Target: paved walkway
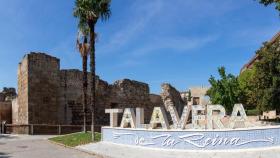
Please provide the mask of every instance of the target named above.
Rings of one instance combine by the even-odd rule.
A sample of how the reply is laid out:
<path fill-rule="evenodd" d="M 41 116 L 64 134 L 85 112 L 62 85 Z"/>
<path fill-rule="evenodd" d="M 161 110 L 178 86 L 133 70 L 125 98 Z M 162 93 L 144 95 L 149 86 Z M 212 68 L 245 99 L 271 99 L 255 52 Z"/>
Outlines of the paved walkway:
<path fill-rule="evenodd" d="M 82 152 L 74 149 L 70 149 L 50 143 L 46 140 L 51 136 L 28 136 L 20 135 L 22 136 L 10 135 L 0 135 L 0 158 L 99 158 L 99 157 Z"/>
<path fill-rule="evenodd" d="M 216 152 L 212 151 L 195 151 L 173 150 L 168 150 L 148 148 L 123 145 L 111 144 L 113 143 L 99 142 L 101 143 L 90 144 L 76 147 L 82 150 L 108 156 L 114 158 L 280 158 L 280 148 L 275 148 L 251 150 L 241 150 L 221 151 Z"/>

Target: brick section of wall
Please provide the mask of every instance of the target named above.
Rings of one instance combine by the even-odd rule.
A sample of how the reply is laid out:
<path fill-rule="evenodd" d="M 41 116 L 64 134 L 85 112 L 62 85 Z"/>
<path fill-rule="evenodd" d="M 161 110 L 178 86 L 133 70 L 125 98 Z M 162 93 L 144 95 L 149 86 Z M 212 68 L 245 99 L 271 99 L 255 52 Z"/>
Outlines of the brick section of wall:
<path fill-rule="evenodd" d="M 12 103 L 10 102 L 0 102 L 0 123 L 3 121 L 8 121 L 5 123 L 12 123 L 12 118 L 11 120 L 12 116 Z"/>

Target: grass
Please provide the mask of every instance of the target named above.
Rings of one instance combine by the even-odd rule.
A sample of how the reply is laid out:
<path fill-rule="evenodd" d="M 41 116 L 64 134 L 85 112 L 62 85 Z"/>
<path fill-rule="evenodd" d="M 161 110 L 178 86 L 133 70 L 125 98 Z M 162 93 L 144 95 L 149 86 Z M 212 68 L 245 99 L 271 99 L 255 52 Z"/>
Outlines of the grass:
<path fill-rule="evenodd" d="M 258 116 L 259 115 L 259 111 L 256 109 L 249 109 L 251 110 L 246 110 L 247 115 L 250 116 Z"/>
<path fill-rule="evenodd" d="M 57 143 L 65 145 L 71 147 L 73 147 L 85 144 L 92 143 L 92 133 L 88 132 L 87 133 L 79 132 L 81 133 L 76 133 L 64 135 L 51 138 L 49 140 Z M 101 140 L 101 134 L 99 133 L 95 133 L 95 142 L 97 142 Z"/>

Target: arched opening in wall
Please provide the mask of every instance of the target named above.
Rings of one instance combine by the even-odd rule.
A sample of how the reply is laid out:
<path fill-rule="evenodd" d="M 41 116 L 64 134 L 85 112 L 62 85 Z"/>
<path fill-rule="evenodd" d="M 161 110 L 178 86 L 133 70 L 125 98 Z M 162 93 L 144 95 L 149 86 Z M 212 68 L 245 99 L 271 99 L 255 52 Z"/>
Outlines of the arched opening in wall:
<path fill-rule="evenodd" d="M 110 106 L 111 110 L 112 109 L 118 108 L 118 103 L 111 103 Z"/>

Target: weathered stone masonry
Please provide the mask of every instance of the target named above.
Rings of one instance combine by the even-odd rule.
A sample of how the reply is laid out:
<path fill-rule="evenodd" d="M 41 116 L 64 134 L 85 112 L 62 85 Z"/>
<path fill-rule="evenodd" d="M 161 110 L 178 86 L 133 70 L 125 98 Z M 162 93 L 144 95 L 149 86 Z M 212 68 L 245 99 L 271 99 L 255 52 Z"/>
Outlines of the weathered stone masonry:
<path fill-rule="evenodd" d="M 60 63 L 59 59 L 43 53 L 32 53 L 25 55 L 18 68 L 18 94 L 17 103 L 14 107 L 13 112 L 14 124 L 64 124 L 81 125 L 83 120 L 82 101 L 82 72 L 78 70 L 60 70 Z M 97 85 L 96 124 L 101 125 L 109 125 L 109 119 L 108 114 L 105 114 L 105 108 L 111 108 L 142 107 L 146 110 L 145 115 L 150 117 L 145 117 L 146 123 L 150 118 L 153 106 L 163 106 L 160 96 L 150 94 L 148 84 L 127 79 L 117 81 L 112 84 L 108 84 L 107 82 L 102 80 L 97 76 Z M 90 112 L 90 107 L 88 105 L 87 122 L 89 125 L 91 121 Z M 88 88 L 88 96 L 90 96 L 90 92 Z"/>
<path fill-rule="evenodd" d="M 13 88 L 4 88 L 2 92 L 0 92 L 0 124 L 2 121 L 6 121 L 6 123 L 12 123 L 12 98 L 13 100 L 16 96 L 16 90 Z"/>
<path fill-rule="evenodd" d="M 50 124 L 55 124 L 59 123 L 58 116 L 58 112 L 59 108 L 58 103 L 58 92 L 60 91 L 59 82 L 60 73 L 59 68 L 59 59 L 47 55 L 31 53 L 25 56 L 23 60 L 19 65 L 18 78 L 18 102 L 19 106 L 18 113 L 18 124 L 43 124 L 41 123 Z"/>
<path fill-rule="evenodd" d="M 24 56 L 23 60 L 19 63 L 18 72 L 18 97 L 14 100 L 11 107 L 11 100 L 8 106 L 4 107 L 13 111 L 11 112 L 5 112 L 5 116 L 9 113 L 10 123 L 20 125 L 36 124 L 65 125 L 83 125 L 83 108 L 82 104 L 83 96 L 82 86 L 83 74 L 81 71 L 73 69 L 65 70 L 60 70 L 60 61 L 59 59 L 43 53 L 31 53 Z M 105 109 L 114 108 L 134 108 L 141 107 L 145 109 L 145 123 L 149 123 L 152 111 L 155 106 L 164 106 L 167 110 L 169 105 L 175 106 L 180 115 L 184 106 L 190 104 L 185 98 L 188 98 L 184 91 L 182 94 L 169 84 L 162 84 L 162 95 L 150 94 L 149 85 L 142 82 L 125 79 L 116 81 L 112 84 L 110 84 L 96 76 L 96 83 L 97 91 L 95 115 L 95 124 L 103 126 L 105 125 L 109 125 L 109 114 L 105 114 Z M 91 125 L 91 108 L 88 104 L 86 113 L 87 119 L 87 124 Z M 27 129 L 21 129 L 17 132 L 28 133 Z M 197 98 L 201 98 L 199 92 L 199 96 L 193 96 L 193 99 L 197 102 Z M 88 89 L 88 101 L 90 98 L 90 88 Z M 90 73 L 88 73 L 89 85 L 90 86 Z M 196 91 L 191 90 L 194 95 Z M 4 97 L 0 94 L 0 99 Z M 171 120 L 169 115 L 169 121 Z M 0 110 L 0 112 L 5 110 Z"/>

